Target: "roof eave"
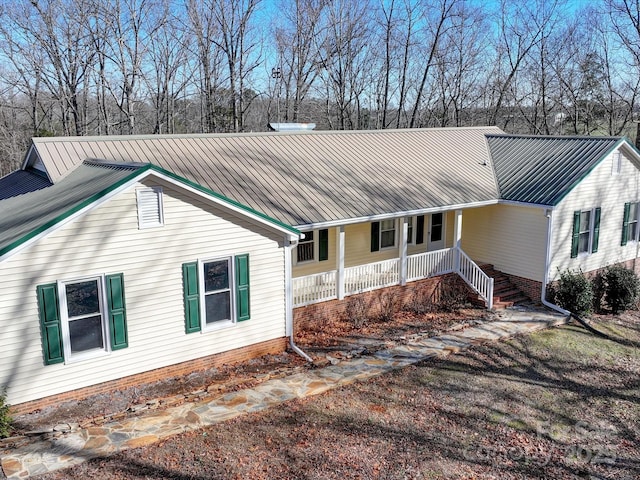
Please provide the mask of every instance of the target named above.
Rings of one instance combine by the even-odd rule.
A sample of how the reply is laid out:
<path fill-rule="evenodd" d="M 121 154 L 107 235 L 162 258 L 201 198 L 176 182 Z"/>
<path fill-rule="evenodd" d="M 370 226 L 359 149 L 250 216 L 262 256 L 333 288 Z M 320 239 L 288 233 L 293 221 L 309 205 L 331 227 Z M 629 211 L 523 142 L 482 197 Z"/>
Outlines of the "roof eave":
<path fill-rule="evenodd" d="M 463 209 L 475 208 L 498 204 L 497 198 L 488 200 L 463 204 L 458 204 L 396 212 L 359 217 L 304 224 L 299 224 L 294 227 L 298 230 L 305 231 L 314 229 L 338 227 L 354 224 L 371 222 L 427 214 Z"/>

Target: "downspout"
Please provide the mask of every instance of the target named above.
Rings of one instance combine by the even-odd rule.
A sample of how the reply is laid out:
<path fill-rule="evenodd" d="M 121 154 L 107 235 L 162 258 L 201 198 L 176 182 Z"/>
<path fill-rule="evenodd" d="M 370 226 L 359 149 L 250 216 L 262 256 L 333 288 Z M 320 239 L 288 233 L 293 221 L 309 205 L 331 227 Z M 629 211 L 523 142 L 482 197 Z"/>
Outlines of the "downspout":
<path fill-rule="evenodd" d="M 284 244 L 285 266 L 285 300 L 286 334 L 289 338 L 289 343 L 291 350 L 302 357 L 309 362 L 313 363 L 313 359 L 298 347 L 295 343 L 294 339 L 293 316 L 293 292 L 292 269 L 292 250 L 297 242 L 286 239 Z"/>
<path fill-rule="evenodd" d="M 543 305 L 564 315 L 570 316 L 572 313 L 550 302 L 546 298 L 546 292 L 548 283 L 550 263 L 551 263 L 551 246 L 553 223 L 553 209 L 547 209 L 545 213 L 547 220 L 547 237 L 546 246 L 545 265 L 541 295 L 541 301 Z"/>

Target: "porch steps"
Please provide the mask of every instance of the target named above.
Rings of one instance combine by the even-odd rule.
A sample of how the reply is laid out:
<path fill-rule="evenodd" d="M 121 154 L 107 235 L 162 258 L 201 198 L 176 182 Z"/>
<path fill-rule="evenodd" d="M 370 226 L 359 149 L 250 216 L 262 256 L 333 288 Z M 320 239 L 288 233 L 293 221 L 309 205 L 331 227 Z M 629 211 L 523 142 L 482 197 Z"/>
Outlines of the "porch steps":
<path fill-rule="evenodd" d="M 480 265 L 480 267 L 484 273 L 494 279 L 493 305 L 494 309 L 502 309 L 522 303 L 530 302 L 530 299 L 518 288 L 510 281 L 507 275 L 495 269 L 493 265 L 488 264 Z"/>

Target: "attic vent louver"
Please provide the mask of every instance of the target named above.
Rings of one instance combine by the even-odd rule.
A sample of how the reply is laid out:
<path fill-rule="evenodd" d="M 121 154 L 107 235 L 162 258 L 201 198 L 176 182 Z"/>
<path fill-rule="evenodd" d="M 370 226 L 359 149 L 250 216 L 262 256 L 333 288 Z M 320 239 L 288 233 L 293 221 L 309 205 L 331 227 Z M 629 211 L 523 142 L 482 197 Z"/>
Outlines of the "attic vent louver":
<path fill-rule="evenodd" d="M 149 187 L 136 190 L 138 210 L 138 217 L 139 229 L 158 227 L 164 225 L 162 194 L 162 187 Z"/>

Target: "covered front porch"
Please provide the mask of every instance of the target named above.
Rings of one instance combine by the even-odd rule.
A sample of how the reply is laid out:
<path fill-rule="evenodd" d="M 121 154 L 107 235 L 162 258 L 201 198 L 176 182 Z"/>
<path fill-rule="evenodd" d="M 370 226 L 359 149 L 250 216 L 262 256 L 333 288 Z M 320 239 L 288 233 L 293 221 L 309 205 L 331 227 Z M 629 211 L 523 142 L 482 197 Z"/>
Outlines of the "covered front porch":
<path fill-rule="evenodd" d="M 363 223 L 356 225 L 344 225 L 333 228 L 332 242 L 329 237 L 329 229 L 310 231 L 298 247 L 302 251 L 294 253 L 298 260 L 311 257 L 315 261 L 294 261 L 292 285 L 293 307 L 299 307 L 335 299 L 342 300 L 347 296 L 396 285 L 405 285 L 410 282 L 452 273 L 458 274 L 485 302 L 490 310 L 493 306 L 493 279 L 484 273 L 476 263 L 461 250 L 462 210 L 417 216 L 406 216 L 388 221 Z M 370 236 L 370 246 L 364 243 L 365 233 Z M 333 264 L 336 268 L 326 269 L 322 268 Z M 381 256 L 385 259 L 374 261 Z M 352 238 L 347 238 L 349 230 Z"/>

